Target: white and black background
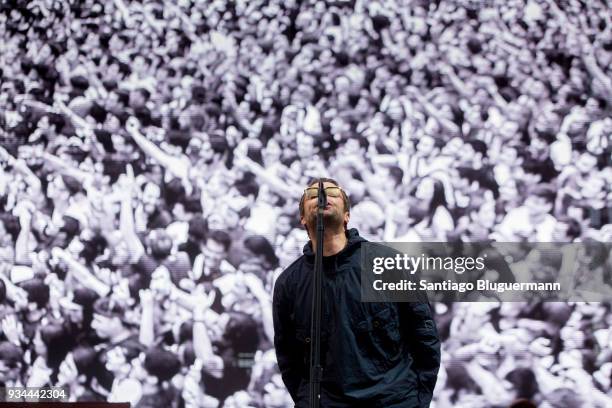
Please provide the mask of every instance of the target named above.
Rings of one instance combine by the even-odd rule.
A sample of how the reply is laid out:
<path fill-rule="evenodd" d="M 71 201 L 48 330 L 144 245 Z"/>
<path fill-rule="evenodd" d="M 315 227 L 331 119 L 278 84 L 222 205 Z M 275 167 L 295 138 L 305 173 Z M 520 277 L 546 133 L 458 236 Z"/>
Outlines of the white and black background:
<path fill-rule="evenodd" d="M 75 400 L 131 401 L 136 407 L 289 407 L 292 403 L 280 379 L 272 345 L 271 298 L 274 280 L 299 254 L 308 237 L 299 224 L 298 201 L 309 178 L 332 176 L 348 193 L 353 203 L 350 226 L 372 241 L 610 242 L 612 238 L 612 117 L 612 15 L 608 1 L 549 0 L 477 1 L 259 1 L 1 0 L 0 21 L 0 382 L 6 386 L 65 386 Z M 432 407 L 506 407 L 522 397 L 541 407 L 612 407 L 612 315 L 609 303 L 491 303 L 435 304 L 443 356 Z M 612 286 L 610 253 L 590 244 L 599 263 L 586 280 L 577 275 L 574 286 Z M 554 272 L 561 260 L 553 256 L 538 261 Z"/>

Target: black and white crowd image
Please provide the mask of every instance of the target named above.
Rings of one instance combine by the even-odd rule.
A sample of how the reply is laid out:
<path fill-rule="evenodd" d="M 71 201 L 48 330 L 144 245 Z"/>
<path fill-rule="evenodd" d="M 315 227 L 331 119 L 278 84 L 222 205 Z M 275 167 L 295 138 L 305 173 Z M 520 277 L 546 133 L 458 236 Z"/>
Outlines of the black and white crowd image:
<path fill-rule="evenodd" d="M 72 401 L 129 401 L 136 408 L 281 408 L 294 406 L 280 375 L 273 346 L 272 295 L 276 277 L 300 255 L 309 238 L 299 221 L 298 203 L 311 177 L 335 178 L 352 200 L 350 226 L 371 241 L 612 242 L 612 5 L 605 0 L 329 0 L 0 0 L 0 386 L 66 387 Z M 565 407 L 612 407 L 612 309 L 609 302 L 519 303 L 434 303 L 442 346 L 442 361 L 431 408 Z M 602 249 L 589 279 L 575 278 L 575 286 L 612 287 L 612 254 Z M 542 259 L 542 268 L 558 268 L 559 258 Z"/>

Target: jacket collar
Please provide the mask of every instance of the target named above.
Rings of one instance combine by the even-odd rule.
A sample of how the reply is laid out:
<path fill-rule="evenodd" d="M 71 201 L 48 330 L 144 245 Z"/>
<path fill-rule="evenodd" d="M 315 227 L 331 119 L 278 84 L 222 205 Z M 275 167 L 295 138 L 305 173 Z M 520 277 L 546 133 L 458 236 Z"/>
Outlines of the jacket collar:
<path fill-rule="evenodd" d="M 360 236 L 357 229 L 351 228 L 345 232 L 348 240 L 345 248 L 338 253 L 334 255 L 328 257 L 324 257 L 324 259 L 336 258 L 340 258 L 345 254 L 351 249 L 356 246 L 360 243 L 367 241 L 362 237 Z M 314 253 L 312 247 L 312 241 L 310 241 L 303 247 L 303 252 L 306 257 L 310 262 L 314 262 Z"/>

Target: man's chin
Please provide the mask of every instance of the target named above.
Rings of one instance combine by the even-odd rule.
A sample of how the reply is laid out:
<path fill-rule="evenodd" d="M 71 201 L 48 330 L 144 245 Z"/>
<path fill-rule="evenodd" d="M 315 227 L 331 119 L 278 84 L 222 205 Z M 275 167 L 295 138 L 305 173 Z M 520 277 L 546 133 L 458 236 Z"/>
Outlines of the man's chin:
<path fill-rule="evenodd" d="M 336 229 L 343 226 L 343 219 L 339 217 L 336 213 L 330 212 L 328 213 L 324 212 L 323 217 L 324 227 L 330 229 Z M 315 214 L 308 224 L 309 229 L 316 230 L 316 224 L 317 218 Z"/>

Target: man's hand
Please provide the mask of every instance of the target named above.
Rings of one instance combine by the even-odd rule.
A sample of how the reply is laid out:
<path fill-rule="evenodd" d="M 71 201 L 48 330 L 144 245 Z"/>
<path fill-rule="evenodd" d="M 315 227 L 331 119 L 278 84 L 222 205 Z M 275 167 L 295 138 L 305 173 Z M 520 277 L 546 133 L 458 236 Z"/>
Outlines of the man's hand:
<path fill-rule="evenodd" d="M 182 396 L 185 401 L 186 408 L 217 408 L 219 404 L 219 401 L 213 397 L 205 394 L 200 387 L 201 379 L 201 374 L 203 363 L 197 358 L 194 363 L 190 368 L 188 373 L 185 378 L 182 392 Z"/>
<path fill-rule="evenodd" d="M 127 196 L 131 197 L 134 190 L 135 183 L 135 179 L 132 166 L 129 163 L 126 167 L 126 173 L 120 176 L 118 180 L 118 184 L 123 198 Z"/>
<path fill-rule="evenodd" d="M 50 382 L 50 375 L 52 374 L 52 370 L 47 366 L 42 357 L 37 358 L 32 367 L 29 374 L 26 386 L 29 387 L 42 387 Z"/>
<path fill-rule="evenodd" d="M 138 133 L 140 124 L 137 118 L 136 118 L 132 116 L 127 120 L 126 125 L 126 129 L 128 133 L 132 136 Z"/>
<path fill-rule="evenodd" d="M 19 347 L 23 338 L 23 327 L 21 323 L 17 321 L 15 315 L 8 315 L 3 319 L 1 323 L 2 329 L 6 338 L 12 343 Z"/>
<path fill-rule="evenodd" d="M 193 317 L 195 321 L 203 321 L 205 317 L 206 311 L 211 307 L 214 302 L 216 296 L 216 292 L 214 290 L 210 290 L 208 294 L 205 291 L 204 286 L 200 285 L 193 291 L 192 295 L 196 301 L 195 306 L 193 312 Z"/>
<path fill-rule="evenodd" d="M 73 358 L 72 353 L 68 353 L 64 361 L 60 364 L 58 376 L 58 385 L 60 386 L 71 385 L 77 382 L 77 380 L 79 373 Z"/>
<path fill-rule="evenodd" d="M 199 402 L 201 399 L 203 393 L 200 387 L 202 362 L 197 358 L 190 368 L 188 373 L 185 378 L 181 395 L 184 400 L 187 407 L 191 408 L 200 407 Z"/>
<path fill-rule="evenodd" d="M 30 222 L 33 214 L 36 210 L 35 206 L 31 201 L 27 200 L 22 200 L 17 204 L 13 210 L 13 214 L 18 217 L 20 222 L 21 226 L 23 226 Z"/>

